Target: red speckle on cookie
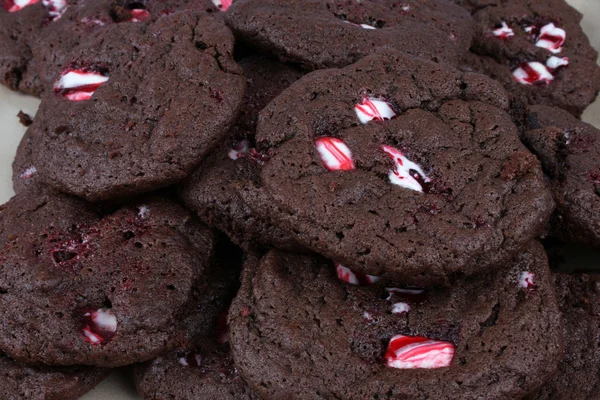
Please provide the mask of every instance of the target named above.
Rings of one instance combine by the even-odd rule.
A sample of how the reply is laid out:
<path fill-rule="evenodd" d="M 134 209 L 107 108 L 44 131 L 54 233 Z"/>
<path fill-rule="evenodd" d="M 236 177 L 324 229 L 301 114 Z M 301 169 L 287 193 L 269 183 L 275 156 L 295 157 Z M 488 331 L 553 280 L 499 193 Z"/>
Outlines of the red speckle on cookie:
<path fill-rule="evenodd" d="M 89 100 L 98 88 L 109 80 L 107 74 L 94 71 L 87 69 L 67 69 L 61 74 L 61 78 L 54 84 L 54 90 L 57 95 L 74 102 L 79 101 Z"/>
<path fill-rule="evenodd" d="M 535 275 L 529 271 L 525 271 L 520 274 L 518 281 L 519 283 L 519 287 L 526 289 L 533 289 L 535 286 Z"/>
<path fill-rule="evenodd" d="M 505 23 L 507 22 L 502 21 L 499 27 L 498 27 L 492 31 L 493 35 L 500 39 L 505 40 L 507 40 L 515 35 L 513 30 Z"/>
<path fill-rule="evenodd" d="M 374 98 L 369 96 L 363 96 L 360 103 L 356 104 L 354 108 L 357 116 L 362 124 L 365 124 L 373 120 L 378 121 L 382 121 L 392 119 L 397 115 L 391 103 L 383 99 Z"/>
<path fill-rule="evenodd" d="M 365 286 L 378 282 L 380 279 L 379 277 L 365 274 L 361 272 L 354 271 L 337 263 L 335 266 L 338 279 L 346 283 L 354 285 Z"/>
<path fill-rule="evenodd" d="M 15 12 L 19 11 L 28 6 L 35 4 L 39 2 L 39 0 L 4 0 L 4 7 L 7 11 L 12 13 Z"/>
<path fill-rule="evenodd" d="M 82 332 L 86 341 L 93 345 L 105 344 L 106 343 L 113 339 L 117 331 L 117 319 L 110 308 L 102 308 L 97 310 L 89 309 L 83 309 L 82 319 L 84 323 L 82 330 Z"/>
<path fill-rule="evenodd" d="M 329 171 L 348 170 L 352 170 L 356 168 L 352 158 L 352 152 L 342 140 L 330 137 L 324 137 L 316 140 L 315 145 L 317 150 L 324 165 Z"/>
<path fill-rule="evenodd" d="M 389 179 L 391 183 L 406 188 L 420 192 L 428 192 L 431 185 L 431 180 L 425 173 L 419 165 L 407 159 L 401 151 L 389 146 L 384 145 L 380 148 L 393 159 L 395 164 L 395 169 L 389 172 Z"/>
<path fill-rule="evenodd" d="M 389 367 L 401 369 L 427 369 L 447 367 L 451 365 L 454 356 L 455 348 L 451 342 L 431 340 L 427 338 L 418 336 L 413 336 L 397 335 L 391 339 L 384 357 L 386 365 Z"/>
<path fill-rule="evenodd" d="M 600 184 L 600 171 L 589 170 L 587 174 L 587 177 L 590 182 L 594 184 Z"/>
<path fill-rule="evenodd" d="M 234 0 L 212 0 L 213 4 L 221 11 L 227 11 L 230 6 L 232 5 L 233 1 Z"/>

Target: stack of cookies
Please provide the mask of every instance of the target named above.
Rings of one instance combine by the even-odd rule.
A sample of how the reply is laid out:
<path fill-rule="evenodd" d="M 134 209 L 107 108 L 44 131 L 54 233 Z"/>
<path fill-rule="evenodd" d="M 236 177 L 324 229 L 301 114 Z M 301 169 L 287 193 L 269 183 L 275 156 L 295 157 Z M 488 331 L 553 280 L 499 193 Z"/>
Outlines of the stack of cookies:
<path fill-rule="evenodd" d="M 6 0 L 0 12 L 0 81 L 10 88 L 41 97 L 41 106 L 21 142 L 13 166 L 15 195 L 0 211 L 0 399 L 76 400 L 118 367 L 127 366 L 143 399 L 598 399 L 600 388 L 600 274 L 562 271 L 546 254 L 560 243 L 576 243 L 600 249 L 600 131 L 578 119 L 600 90 L 598 57 L 579 25 L 582 15 L 561 0 L 239 0 Z"/>

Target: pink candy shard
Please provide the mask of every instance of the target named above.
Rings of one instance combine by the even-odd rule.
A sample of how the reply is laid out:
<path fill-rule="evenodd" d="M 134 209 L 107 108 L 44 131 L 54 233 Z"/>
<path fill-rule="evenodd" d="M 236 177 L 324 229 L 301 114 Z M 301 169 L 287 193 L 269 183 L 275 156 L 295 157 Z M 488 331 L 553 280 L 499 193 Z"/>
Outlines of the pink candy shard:
<path fill-rule="evenodd" d="M 534 278 L 535 280 L 535 275 L 529 271 L 525 271 L 520 274 L 519 279 L 519 287 L 526 289 L 531 289 L 535 287 Z"/>
<path fill-rule="evenodd" d="M 19 11 L 28 6 L 35 4 L 39 2 L 39 0 L 4 0 L 4 7 L 7 11 L 12 13 L 15 12 Z"/>
<path fill-rule="evenodd" d="M 336 270 L 337 276 L 341 281 L 354 285 L 361 286 L 366 286 L 377 282 L 381 279 L 379 277 L 365 274 L 361 272 L 357 272 L 345 267 L 338 263 L 337 262 L 335 266 Z"/>
<path fill-rule="evenodd" d="M 518 82 L 525 85 L 543 85 L 548 84 L 554 80 L 554 76 L 546 66 L 538 62 L 527 62 L 521 64 L 518 68 L 513 71 L 513 77 Z"/>
<path fill-rule="evenodd" d="M 60 19 L 67 7 L 67 0 L 41 0 L 48 13 L 50 21 L 54 21 Z"/>
<path fill-rule="evenodd" d="M 61 78 L 54 84 L 54 90 L 56 94 L 66 98 L 71 101 L 78 101 L 89 100 L 97 89 L 103 84 L 109 80 L 109 77 L 97 72 L 80 69 L 68 69 L 63 72 Z"/>
<path fill-rule="evenodd" d="M 107 308 L 103 308 L 96 310 L 84 310 L 83 315 L 84 326 L 82 332 L 86 341 L 93 345 L 103 344 L 111 340 L 116 335 L 117 327 L 117 320 L 111 309 Z"/>
<path fill-rule="evenodd" d="M 507 40 L 515 35 L 513 30 L 505 23 L 507 22 L 502 21 L 501 23 L 501 27 L 493 30 L 492 33 L 498 38 L 503 40 Z"/>
<path fill-rule="evenodd" d="M 381 121 L 391 119 L 397 115 L 392 106 L 388 101 L 365 96 L 360 103 L 356 104 L 354 108 L 357 116 L 362 124 L 366 124 L 372 120 Z"/>
<path fill-rule="evenodd" d="M 150 12 L 144 9 L 133 9 L 131 10 L 132 18 L 129 20 L 124 22 L 144 22 L 148 21 L 151 17 L 151 16 Z"/>
<path fill-rule="evenodd" d="M 426 184 L 431 182 L 431 180 L 425 173 L 419 165 L 411 161 L 404 156 L 402 152 L 392 147 L 382 144 L 381 149 L 393 159 L 395 164 L 395 169 L 389 172 L 389 178 L 391 183 L 406 188 L 420 192 L 423 192 Z"/>
<path fill-rule="evenodd" d="M 562 52 L 562 47 L 566 40 L 566 33 L 563 29 L 556 27 L 554 23 L 549 23 L 544 26 L 540 29 L 539 34 L 534 36 L 536 40 L 536 46 L 539 47 L 544 48 L 555 54 Z M 536 30 L 532 28 L 528 31 L 534 32 Z"/>
<path fill-rule="evenodd" d="M 444 341 L 437 341 L 418 336 L 413 336 L 397 335 L 391 339 L 384 357 L 386 365 L 389 367 L 401 369 L 426 369 L 441 368 L 450 366 L 454 357 L 455 347 L 452 343 Z"/>
<path fill-rule="evenodd" d="M 352 158 L 352 152 L 342 140 L 330 137 L 323 137 L 316 140 L 315 145 L 317 150 L 324 165 L 329 171 L 348 170 L 353 170 L 356 168 Z"/>
<path fill-rule="evenodd" d="M 213 4 L 221 11 L 227 11 L 230 6 L 232 5 L 233 1 L 234 0 L 212 0 Z"/>

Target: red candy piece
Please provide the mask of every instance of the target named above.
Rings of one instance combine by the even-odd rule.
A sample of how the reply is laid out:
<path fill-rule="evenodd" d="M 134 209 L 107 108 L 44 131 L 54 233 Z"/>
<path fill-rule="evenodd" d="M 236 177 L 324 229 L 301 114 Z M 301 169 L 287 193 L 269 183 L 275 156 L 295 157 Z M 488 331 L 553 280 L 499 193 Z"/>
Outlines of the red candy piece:
<path fill-rule="evenodd" d="M 538 62 L 528 62 L 520 64 L 518 68 L 513 71 L 513 75 L 516 81 L 523 84 L 528 85 L 543 85 L 548 84 L 554 80 L 554 76 L 552 74 L 546 66 Z"/>
<path fill-rule="evenodd" d="M 419 165 L 410 160 L 400 151 L 390 146 L 382 145 L 381 149 L 393 159 L 395 164 L 395 169 L 391 171 L 388 176 L 391 183 L 399 186 L 420 192 L 428 193 L 431 181 Z"/>
<path fill-rule="evenodd" d="M 502 21 L 500 27 L 498 28 L 493 30 L 492 33 L 498 38 L 502 40 L 507 40 L 515 35 L 513 30 L 505 23 L 507 22 Z"/>
<path fill-rule="evenodd" d="M 451 342 L 431 340 L 427 338 L 418 336 L 413 336 L 397 335 L 391 339 L 384 357 L 386 365 L 389 367 L 401 369 L 427 369 L 447 367 L 451 365 L 454 356 L 455 348 Z"/>
<path fill-rule="evenodd" d="M 335 268 L 336 268 L 337 276 L 341 281 L 354 285 L 365 286 L 378 282 L 380 279 L 379 277 L 365 274 L 361 272 L 354 271 L 350 269 L 345 267 L 338 263 L 336 263 Z"/>
<path fill-rule="evenodd" d="M 35 4 L 39 2 L 39 0 L 4 0 L 4 7 L 7 11 L 12 13 L 15 12 L 19 11 L 28 6 L 31 5 Z"/>
<path fill-rule="evenodd" d="M 180 365 L 187 367 L 191 366 L 192 367 L 200 367 L 201 363 L 201 356 L 198 354 L 191 352 L 189 352 L 182 356 L 178 359 Z"/>
<path fill-rule="evenodd" d="M 86 341 L 93 345 L 98 345 L 107 343 L 116 335 L 117 327 L 117 320 L 111 309 L 106 308 L 102 308 L 97 310 L 89 309 L 83 310 L 83 315 L 82 317 L 84 324 L 82 332 Z"/>
<path fill-rule="evenodd" d="M 87 69 L 66 69 L 62 74 L 60 79 L 55 83 L 54 88 L 55 93 L 71 101 L 80 101 L 89 100 L 97 89 L 109 79 L 109 77 L 98 72 L 86 70 Z"/>
<path fill-rule="evenodd" d="M 133 9 L 131 10 L 132 18 L 129 20 L 123 22 L 144 22 L 148 21 L 151 17 L 151 13 L 144 9 Z"/>
<path fill-rule="evenodd" d="M 222 11 L 227 11 L 230 6 L 232 5 L 233 1 L 234 0 L 212 0 L 213 4 Z"/>
<path fill-rule="evenodd" d="M 336 138 L 326 137 L 316 139 L 316 147 L 323 163 L 329 171 L 346 170 L 352 170 L 356 168 L 352 158 L 352 153 L 346 144 L 342 141 Z"/>
<path fill-rule="evenodd" d="M 67 7 L 67 0 L 42 0 L 42 2 L 47 11 L 50 21 L 54 21 L 59 19 L 65 11 Z"/>
<path fill-rule="evenodd" d="M 536 46 L 539 47 L 544 48 L 556 54 L 561 52 L 566 39 L 566 32 L 562 29 L 558 27 L 553 23 L 549 23 L 543 26 L 530 26 L 525 28 L 526 32 L 530 33 L 536 42 Z"/>

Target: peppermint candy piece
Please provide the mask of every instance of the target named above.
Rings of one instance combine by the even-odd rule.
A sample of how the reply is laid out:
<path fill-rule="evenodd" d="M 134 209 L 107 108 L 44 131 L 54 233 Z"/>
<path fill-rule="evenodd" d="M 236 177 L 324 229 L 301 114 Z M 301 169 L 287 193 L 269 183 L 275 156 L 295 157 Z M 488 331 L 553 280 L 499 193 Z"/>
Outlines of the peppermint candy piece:
<path fill-rule="evenodd" d="M 60 18 L 66 10 L 67 6 L 67 0 L 41 0 L 48 13 L 50 21 L 54 21 L 60 19 Z"/>
<path fill-rule="evenodd" d="M 395 169 L 389 172 L 389 178 L 391 183 L 406 188 L 420 192 L 428 191 L 429 184 L 431 180 L 425 173 L 419 165 L 406 158 L 402 152 L 390 146 L 382 145 L 381 149 L 393 159 L 395 164 Z"/>
<path fill-rule="evenodd" d="M 200 355 L 195 353 L 190 352 L 178 358 L 178 361 L 180 365 L 187 367 L 199 367 L 201 364 L 201 357 Z"/>
<path fill-rule="evenodd" d="M 391 339 L 384 357 L 386 365 L 389 367 L 401 369 L 426 369 L 441 368 L 450 366 L 454 357 L 455 347 L 452 343 L 444 341 L 437 341 L 418 336 L 413 336 L 397 335 Z"/>
<path fill-rule="evenodd" d="M 346 283 L 359 286 L 366 286 L 377 282 L 381 279 L 379 277 L 365 274 L 361 272 L 354 271 L 336 262 L 335 266 L 338 279 Z"/>
<path fill-rule="evenodd" d="M 349 21 L 344 21 L 342 22 L 347 23 L 354 26 L 369 30 L 373 30 L 377 29 L 377 28 L 367 24 L 359 24 L 353 23 Z"/>
<path fill-rule="evenodd" d="M 513 71 L 513 77 L 518 82 L 525 85 L 543 85 L 548 84 L 554 80 L 554 76 L 553 75 L 546 66 L 538 62 L 526 62 L 521 64 L 518 68 Z"/>
<path fill-rule="evenodd" d="M 391 313 L 395 314 L 400 314 L 407 313 L 410 311 L 410 307 L 407 303 L 401 302 L 399 302 L 392 305 Z"/>
<path fill-rule="evenodd" d="M 141 219 L 146 219 L 149 215 L 150 210 L 149 209 L 146 205 L 142 205 L 138 207 L 138 217 Z"/>
<path fill-rule="evenodd" d="M 554 23 L 549 23 L 541 28 L 537 36 L 536 41 L 536 46 L 542 48 L 546 49 L 555 54 L 562 52 L 562 47 L 566 40 L 566 31 L 562 29 L 557 27 Z M 532 32 L 536 29 L 531 29 Z"/>
<path fill-rule="evenodd" d="M 248 155 L 250 149 L 249 148 L 249 142 L 246 140 L 242 140 L 236 145 L 231 149 L 228 151 L 228 155 L 230 159 L 235 160 Z"/>
<path fill-rule="evenodd" d="M 83 315 L 84 326 L 82 332 L 86 341 L 93 345 L 103 344 L 111 340 L 116 335 L 117 327 L 117 320 L 111 309 L 107 308 L 103 308 L 96 310 L 84 310 Z"/>
<path fill-rule="evenodd" d="M 535 286 L 535 275 L 529 271 L 525 271 L 520 274 L 518 281 L 519 283 L 519 287 L 526 289 L 533 289 Z"/>
<path fill-rule="evenodd" d="M 26 181 L 26 182 L 31 180 L 37 172 L 37 170 L 35 166 L 31 166 L 27 168 L 21 173 L 20 178 L 21 178 Z"/>
<path fill-rule="evenodd" d="M 342 140 L 330 137 L 323 137 L 316 140 L 315 145 L 317 150 L 324 165 L 329 171 L 348 170 L 353 170 L 356 168 L 352 158 L 352 152 Z"/>
<path fill-rule="evenodd" d="M 386 288 L 388 295 L 386 299 L 387 301 L 391 301 L 393 297 L 397 297 L 407 302 L 418 304 L 422 303 L 427 300 L 427 295 L 425 289 L 415 288 Z"/>
<path fill-rule="evenodd" d="M 122 22 L 145 22 L 149 20 L 150 20 L 151 16 L 150 12 L 144 9 L 133 9 L 131 10 L 130 10 L 132 17 L 128 20 Z"/>
<path fill-rule="evenodd" d="M 11 13 L 19 11 L 28 6 L 35 4 L 39 2 L 39 0 L 4 0 L 4 7 L 7 11 Z"/>
<path fill-rule="evenodd" d="M 515 35 L 513 30 L 507 25 L 505 21 L 502 21 L 500 27 L 492 31 L 493 35 L 503 40 L 507 40 Z"/>
<path fill-rule="evenodd" d="M 554 56 L 552 56 L 547 60 L 546 65 L 549 70 L 553 72 L 559 68 L 568 66 L 570 62 L 568 57 L 561 58 Z"/>
<path fill-rule="evenodd" d="M 356 104 L 354 108 L 357 116 L 362 124 L 366 124 L 372 120 L 381 121 L 395 117 L 397 115 L 390 103 L 384 100 L 365 96 L 360 103 Z"/>
<path fill-rule="evenodd" d="M 67 69 L 62 74 L 61 78 L 55 83 L 54 88 L 55 93 L 71 101 L 80 101 L 89 100 L 97 89 L 103 84 L 109 80 L 109 77 L 97 72 L 81 69 Z"/>
<path fill-rule="evenodd" d="M 212 0 L 213 4 L 221 11 L 227 11 L 230 6 L 232 5 L 233 1 L 234 0 Z"/>

